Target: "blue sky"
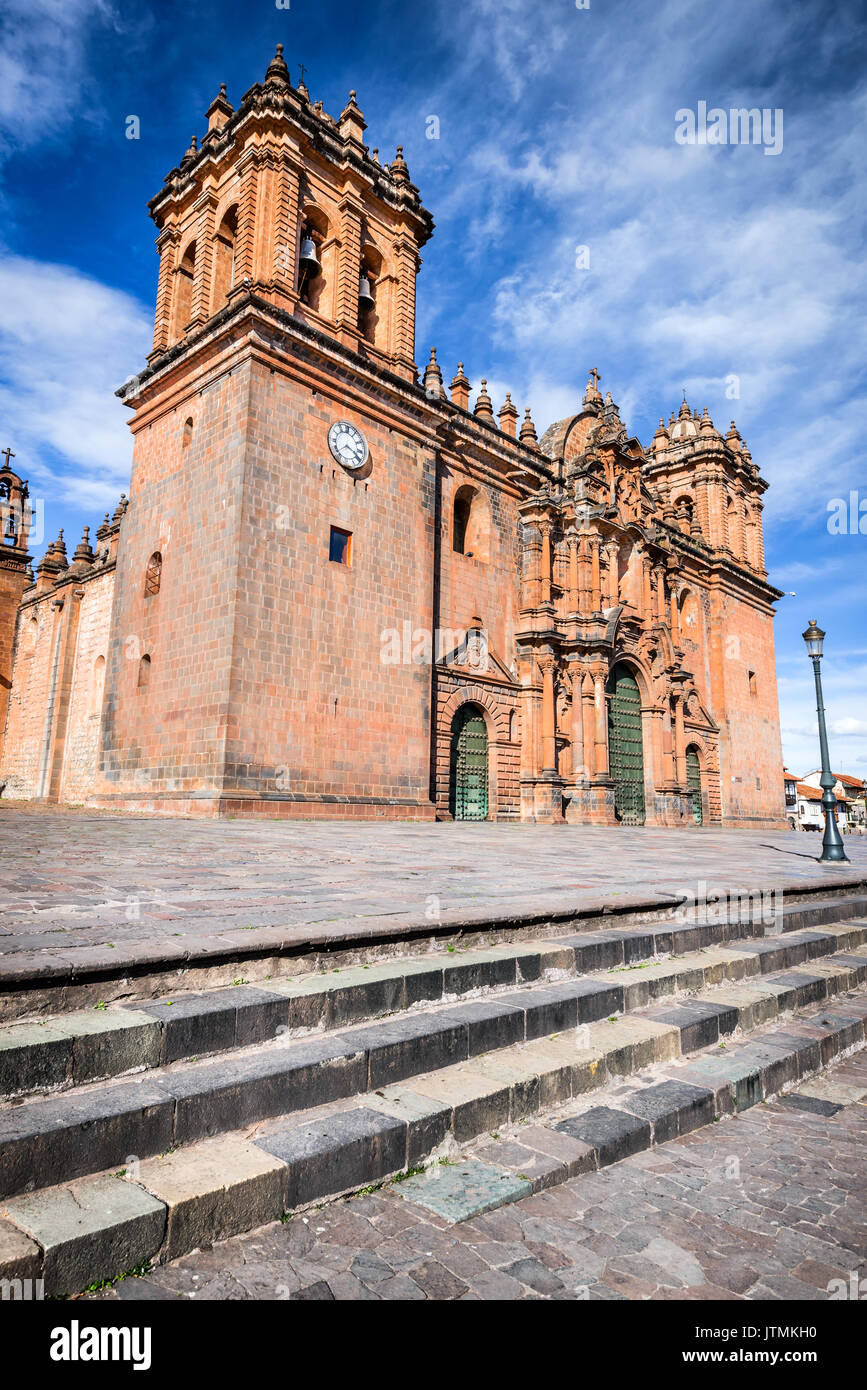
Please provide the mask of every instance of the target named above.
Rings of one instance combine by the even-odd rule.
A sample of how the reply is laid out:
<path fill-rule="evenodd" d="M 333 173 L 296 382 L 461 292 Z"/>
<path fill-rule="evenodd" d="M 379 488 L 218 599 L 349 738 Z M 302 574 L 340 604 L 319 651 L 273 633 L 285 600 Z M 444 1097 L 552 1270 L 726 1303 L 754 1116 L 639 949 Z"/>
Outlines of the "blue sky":
<path fill-rule="evenodd" d="M 145 204 L 204 124 L 204 111 L 223 80 L 233 103 L 262 76 L 276 42 L 283 41 L 293 82 L 303 61 L 311 94 L 337 115 L 354 87 L 383 162 L 403 143 L 411 174 L 438 223 L 419 278 L 418 362 L 434 344 L 448 380 L 460 358 L 475 388 L 485 375 L 497 409 L 507 388 L 518 406 L 531 405 L 538 430 L 576 408 L 590 365 L 597 365 L 627 424 L 645 443 L 686 392 L 724 431 L 733 416 L 771 487 L 766 499 L 766 551 L 772 582 L 798 596 L 781 600 L 776 629 L 785 758 L 800 773 L 817 764 L 812 680 L 800 633 L 814 615 L 828 632 L 825 678 L 834 765 L 867 776 L 867 535 L 828 532 L 828 504 L 854 490 L 866 505 L 864 366 L 866 36 L 859 4 L 769 0 L 594 0 L 579 10 L 573 0 L 439 0 L 433 4 L 312 0 L 123 5 L 102 0 L 4 0 L 0 29 L 0 435 L 45 506 L 46 539 L 62 525 L 73 547 L 85 522 L 96 525 L 128 484 L 131 442 L 114 388 L 141 366 L 150 343 L 157 264 Z M 676 111 L 707 106 L 783 109 L 783 152 L 771 156 L 755 145 L 680 145 L 675 139 Z M 127 116 L 140 117 L 141 139 L 125 138 Z"/>

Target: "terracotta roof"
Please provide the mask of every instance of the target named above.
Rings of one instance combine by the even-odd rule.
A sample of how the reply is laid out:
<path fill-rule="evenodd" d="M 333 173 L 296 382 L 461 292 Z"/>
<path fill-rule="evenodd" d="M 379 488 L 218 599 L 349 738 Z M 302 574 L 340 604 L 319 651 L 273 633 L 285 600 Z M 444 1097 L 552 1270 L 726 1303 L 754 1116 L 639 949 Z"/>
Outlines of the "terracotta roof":
<path fill-rule="evenodd" d="M 859 790 L 863 789 L 866 785 L 863 779 L 860 779 L 847 774 L 833 773 L 835 779 L 843 784 L 857 788 Z M 806 776 L 820 775 L 822 769 L 813 769 Z"/>
<path fill-rule="evenodd" d="M 822 794 L 822 790 L 801 782 L 797 782 L 797 794 L 805 800 L 814 801 L 821 801 Z"/>

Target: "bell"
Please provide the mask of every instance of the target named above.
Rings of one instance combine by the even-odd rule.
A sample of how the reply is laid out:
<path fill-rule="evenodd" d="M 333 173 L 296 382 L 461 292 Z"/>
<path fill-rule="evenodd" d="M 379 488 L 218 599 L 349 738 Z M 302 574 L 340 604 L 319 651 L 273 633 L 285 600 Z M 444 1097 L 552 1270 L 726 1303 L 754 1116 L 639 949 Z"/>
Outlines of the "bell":
<path fill-rule="evenodd" d="M 305 235 L 301 241 L 299 267 L 302 274 L 306 274 L 308 278 L 312 278 L 320 273 L 321 269 L 314 240 L 309 235 Z"/>
<path fill-rule="evenodd" d="M 359 307 L 362 312 L 366 312 L 373 308 L 375 302 L 371 290 L 370 282 L 366 271 L 362 270 L 359 283 Z"/>

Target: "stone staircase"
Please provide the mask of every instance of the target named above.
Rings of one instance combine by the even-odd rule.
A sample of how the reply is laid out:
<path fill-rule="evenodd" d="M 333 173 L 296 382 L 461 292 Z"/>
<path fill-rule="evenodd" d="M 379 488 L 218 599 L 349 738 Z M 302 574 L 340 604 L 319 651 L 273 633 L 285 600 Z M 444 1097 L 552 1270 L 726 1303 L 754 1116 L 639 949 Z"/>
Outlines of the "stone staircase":
<path fill-rule="evenodd" d="M 492 1201 L 508 1200 L 757 1103 L 864 1044 L 867 1008 L 867 897 L 854 894 L 785 904 L 769 934 L 763 922 L 662 920 L 469 950 L 450 948 L 303 977 L 276 978 L 201 992 L 55 1012 L 0 1028 L 0 1278 L 43 1279 L 48 1294 L 67 1294 L 155 1259 L 166 1259 L 345 1192 L 378 1183 L 479 1145 L 503 1180 Z M 490 1134 L 501 1134 L 503 1160 L 496 1160 Z"/>

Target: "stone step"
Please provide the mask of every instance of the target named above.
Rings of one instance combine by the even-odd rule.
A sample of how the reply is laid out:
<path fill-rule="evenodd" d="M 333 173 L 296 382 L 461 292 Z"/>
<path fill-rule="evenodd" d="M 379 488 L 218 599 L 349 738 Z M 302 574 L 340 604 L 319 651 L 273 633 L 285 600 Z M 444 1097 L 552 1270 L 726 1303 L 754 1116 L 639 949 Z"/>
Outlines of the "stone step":
<path fill-rule="evenodd" d="M 400 959 L 451 947 L 482 952 L 501 945 L 520 947 L 532 943 L 627 931 L 653 936 L 657 951 L 683 950 L 762 933 L 796 931 L 850 918 L 867 918 L 867 884 L 857 875 L 837 881 L 832 888 L 785 880 L 763 892 L 732 892 L 721 903 L 700 896 L 614 894 L 591 905 L 558 906 L 543 897 L 538 910 L 515 909 L 504 903 L 496 914 L 465 909 L 445 911 L 437 921 L 407 916 L 307 924 L 302 928 L 273 926 L 221 929 L 190 944 L 187 939 L 146 939 L 120 944 L 105 942 L 48 952 L 18 948 L 14 937 L 0 943 L 0 1024 L 38 1017 L 44 1019 L 131 999 L 159 999 L 183 986 L 187 992 L 229 987 L 239 978 L 252 985 L 262 985 L 278 977 L 327 972 L 365 965 L 394 965 Z"/>
<path fill-rule="evenodd" d="M 0 1100 L 64 1091 L 101 1080 L 158 1069 L 179 1061 L 243 1048 L 278 1037 L 291 1038 L 334 1030 L 459 999 L 495 995 L 515 985 L 533 986 L 612 971 L 623 990 L 623 1007 L 628 1010 L 652 999 L 751 973 L 782 968 L 867 943 L 867 920 L 854 919 L 812 930 L 799 929 L 771 936 L 748 936 L 749 923 L 654 924 L 642 929 L 621 929 L 466 952 L 455 950 L 303 977 L 273 980 L 254 987 L 243 981 L 229 988 L 110 1006 L 101 1001 L 89 1009 L 0 1027 Z M 785 923 L 803 920 L 803 907 L 785 908 Z M 812 904 L 810 912 L 825 913 L 828 904 Z"/>
<path fill-rule="evenodd" d="M 53 1097 L 0 1106 L 0 1198 L 43 1184 L 54 1184 L 123 1163 L 128 1156 L 147 1157 L 251 1124 L 365 1093 L 487 1054 L 489 1066 L 507 1049 L 644 1008 L 652 999 L 669 999 L 647 1010 L 647 1019 L 678 1030 L 681 1052 L 703 1047 L 739 1026 L 752 1027 L 767 1017 L 828 998 L 836 992 L 856 986 L 867 977 L 867 947 L 859 946 L 852 953 L 826 956 L 806 969 L 760 974 L 762 965 L 776 957 L 715 947 L 643 969 L 634 983 L 621 968 L 555 983 L 542 982 L 482 999 L 469 1000 L 305 1038 L 280 1037 L 207 1060 L 169 1063 L 129 1079 L 90 1083 Z M 792 942 L 794 949 L 805 952 L 849 939 L 854 928 L 846 927 Z M 737 980 L 736 995 L 693 997 L 705 987 Z"/>
<path fill-rule="evenodd" d="M 794 1086 L 833 1060 L 865 1045 L 867 990 L 861 987 L 802 1015 L 763 1025 L 746 1038 L 697 1049 L 689 1024 L 655 1019 L 652 1009 L 524 1043 L 332 1105 L 318 1108 L 288 1123 L 284 1118 L 147 1159 L 134 1158 L 121 1168 L 6 1199 L 0 1223 L 0 1278 L 42 1278 L 47 1294 L 67 1294 L 155 1259 L 165 1260 L 348 1191 L 399 1178 L 401 1194 L 451 1221 L 482 1212 L 730 1115 Z M 733 1004 L 720 1004 L 716 1021 L 729 1033 Z M 767 989 L 768 1008 L 788 997 Z"/>

